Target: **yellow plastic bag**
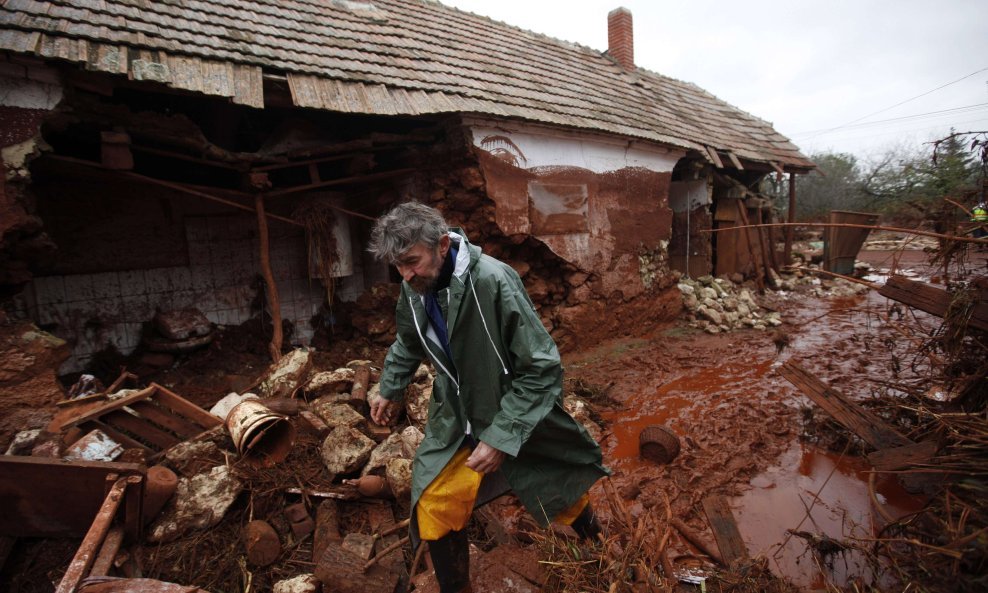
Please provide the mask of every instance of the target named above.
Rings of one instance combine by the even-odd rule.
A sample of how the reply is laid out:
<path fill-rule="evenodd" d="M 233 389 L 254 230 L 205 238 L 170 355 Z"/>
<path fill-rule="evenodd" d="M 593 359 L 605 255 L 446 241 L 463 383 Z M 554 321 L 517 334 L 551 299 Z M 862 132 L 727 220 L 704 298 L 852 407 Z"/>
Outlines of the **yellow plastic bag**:
<path fill-rule="evenodd" d="M 453 457 L 440 473 L 424 491 L 416 506 L 417 520 L 420 538 L 427 541 L 437 540 L 451 531 L 459 531 L 465 527 L 472 513 L 483 475 L 466 466 L 466 461 L 472 452 L 470 448 L 462 448 Z"/>

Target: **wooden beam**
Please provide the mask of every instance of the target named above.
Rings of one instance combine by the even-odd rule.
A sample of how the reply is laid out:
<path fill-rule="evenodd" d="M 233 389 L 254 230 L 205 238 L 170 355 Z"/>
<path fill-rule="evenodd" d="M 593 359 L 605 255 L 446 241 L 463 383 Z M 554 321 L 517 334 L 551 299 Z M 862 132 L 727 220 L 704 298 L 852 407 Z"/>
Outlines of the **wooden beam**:
<path fill-rule="evenodd" d="M 744 560 L 748 558 L 748 552 L 738 528 L 726 497 L 719 495 L 712 495 L 703 499 L 702 504 L 719 550 L 724 561 L 729 566 L 735 562 Z"/>
<path fill-rule="evenodd" d="M 789 197 L 787 217 L 787 223 L 795 223 L 796 199 L 795 173 L 790 172 L 789 177 L 788 197 Z M 794 233 L 792 226 L 786 226 L 785 231 L 784 256 L 784 264 L 788 265 L 792 263 L 791 253 Z"/>
<path fill-rule="evenodd" d="M 254 209 L 243 204 L 203 192 L 192 189 L 182 184 L 161 180 L 130 172 L 113 171 L 93 162 L 75 158 L 56 155 L 48 155 L 43 158 L 85 166 L 112 172 L 127 178 L 165 187 L 179 192 L 217 202 L 235 208 L 254 213 Z M 305 226 L 292 219 L 273 214 L 266 214 L 269 218 L 297 226 Z M 231 190 L 224 189 L 220 191 L 231 192 Z M 239 195 L 248 195 L 240 193 Z"/>
<path fill-rule="evenodd" d="M 715 166 L 719 169 L 723 169 L 724 167 L 723 163 L 719 157 L 716 150 L 713 147 L 707 146 L 705 148 L 710 159 Z"/>
<path fill-rule="evenodd" d="M 882 420 L 863 409 L 838 391 L 829 387 L 806 370 L 789 360 L 780 369 L 780 374 L 798 388 L 816 404 L 823 409 L 842 425 L 850 430 L 876 450 L 915 444 L 912 441 L 885 424 Z"/>
<path fill-rule="evenodd" d="M 270 257 L 267 222 L 265 216 L 264 195 L 258 194 L 255 198 L 255 204 L 259 234 L 259 252 L 261 273 L 265 281 L 269 310 L 272 319 L 273 333 L 268 346 L 269 354 L 274 364 L 280 361 L 283 336 L 279 294 L 270 263 Z"/>
<path fill-rule="evenodd" d="M 269 197 L 274 197 L 328 187 L 343 185 L 354 183 L 374 181 L 399 176 L 415 171 L 417 169 L 411 168 L 400 169 L 350 177 L 324 181 L 290 188 L 276 190 L 268 192 L 265 195 Z"/>
<path fill-rule="evenodd" d="M 921 310 L 941 318 L 946 318 L 955 296 L 942 289 L 920 282 L 910 280 L 902 276 L 895 275 L 888 278 L 885 284 L 878 290 L 881 295 Z M 969 305 L 965 313 L 967 325 L 983 330 L 988 330 L 988 304 L 983 300 L 979 299 Z"/>
<path fill-rule="evenodd" d="M 734 167 L 740 171 L 745 170 L 741 162 L 733 152 L 728 151 L 726 154 Z"/>
<path fill-rule="evenodd" d="M 937 443 L 933 440 L 887 449 L 878 450 L 867 455 L 868 460 L 877 471 L 892 471 L 905 469 L 931 461 L 938 449 Z"/>
<path fill-rule="evenodd" d="M 57 588 L 55 593 L 74 593 L 92 565 L 98 552 L 104 541 L 119 507 L 123 500 L 128 484 L 127 477 L 117 478 L 107 495 L 81 544 L 63 576 Z"/>

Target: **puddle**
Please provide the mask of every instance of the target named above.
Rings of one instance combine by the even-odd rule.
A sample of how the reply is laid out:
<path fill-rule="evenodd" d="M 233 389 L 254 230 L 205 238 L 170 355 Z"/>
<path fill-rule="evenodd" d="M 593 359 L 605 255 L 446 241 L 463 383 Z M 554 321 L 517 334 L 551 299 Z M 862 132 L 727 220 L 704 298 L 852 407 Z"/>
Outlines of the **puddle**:
<path fill-rule="evenodd" d="M 884 571 L 871 565 L 854 549 L 820 560 L 808 550 L 805 539 L 788 534 L 788 530 L 827 536 L 839 541 L 856 541 L 866 548 L 880 530 L 884 520 L 873 508 L 868 488 L 871 467 L 865 460 L 846 458 L 796 441 L 798 421 L 791 418 L 792 410 L 810 403 L 776 373 L 776 368 L 791 357 L 804 366 L 824 370 L 826 379 L 849 394 L 866 395 L 865 378 L 885 375 L 881 361 L 889 355 L 869 341 L 858 337 L 863 329 L 868 334 L 883 332 L 887 302 L 874 292 L 859 296 L 811 301 L 787 314 L 790 343 L 779 356 L 765 334 L 739 333 L 712 347 L 689 341 L 665 344 L 667 350 L 641 348 L 634 363 L 622 368 L 625 374 L 621 391 L 626 405 L 623 409 L 600 411 L 611 432 L 602 442 L 606 463 L 620 474 L 663 483 L 676 482 L 698 493 L 717 491 L 730 474 L 748 483 L 743 494 L 730 502 L 750 555 L 767 557 L 772 570 L 804 590 L 824 589 L 828 583 L 844 585 L 853 577 L 868 581 Z M 683 459 L 664 468 L 639 457 L 638 434 L 651 424 L 665 425 L 681 436 Z M 924 500 L 909 495 L 896 480 L 887 476 L 876 479 L 876 495 L 887 514 L 897 517 L 919 510 Z M 651 357 L 673 359 L 672 372 L 650 374 L 643 370 Z M 756 474 L 756 458 L 772 468 Z"/>
<path fill-rule="evenodd" d="M 728 363 L 718 367 L 701 369 L 663 384 L 656 389 L 651 397 L 643 397 L 634 408 L 617 411 L 606 411 L 601 414 L 611 427 L 612 433 L 608 440 L 606 453 L 608 462 L 617 467 L 639 464 L 638 436 L 642 429 L 650 425 L 668 425 L 676 432 L 675 419 L 684 419 L 701 415 L 701 409 L 714 410 L 721 404 L 717 400 L 726 395 L 731 394 L 756 392 L 756 388 L 772 365 L 773 360 L 768 360 L 754 366 L 749 362 Z"/>
<path fill-rule="evenodd" d="M 859 552 L 851 550 L 830 557 L 822 563 L 812 554 L 803 538 L 789 535 L 787 529 L 828 536 L 838 540 L 855 540 L 864 548 L 880 533 L 884 520 L 873 508 L 868 490 L 869 464 L 859 459 L 845 458 L 813 447 L 796 444 L 785 453 L 777 465 L 752 479 L 750 490 L 731 504 L 743 538 L 752 556 L 761 555 L 767 558 L 773 571 L 790 579 L 801 589 L 822 589 L 829 583 L 845 586 L 851 576 L 859 577 L 876 574 Z M 922 509 L 924 500 L 906 492 L 894 477 L 876 479 L 876 496 L 889 516 L 900 517 Z"/>

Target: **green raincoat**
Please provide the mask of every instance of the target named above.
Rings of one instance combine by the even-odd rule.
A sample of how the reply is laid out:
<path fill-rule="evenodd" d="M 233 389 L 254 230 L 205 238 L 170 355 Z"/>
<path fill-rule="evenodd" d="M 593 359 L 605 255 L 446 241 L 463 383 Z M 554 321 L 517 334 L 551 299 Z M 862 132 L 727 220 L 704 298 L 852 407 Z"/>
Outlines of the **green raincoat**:
<path fill-rule="evenodd" d="M 438 299 L 446 315 L 452 361 L 448 359 L 428 321 L 422 297 L 403 281 L 397 308 L 397 336 L 386 358 L 380 386 L 383 398 L 400 401 L 418 365 L 428 357 L 436 371 L 425 434 L 414 461 L 411 499 L 414 508 L 422 492 L 452 458 L 467 433 L 507 454 L 499 472 L 485 477 L 478 500 L 478 505 L 504 490 L 504 481 L 542 526 L 575 503 L 597 479 L 610 473 L 603 467 L 600 447 L 562 407 L 562 369 L 557 348 L 539 318 L 518 274 L 509 266 L 482 253 L 480 248 L 469 243 L 457 228 L 449 234 L 458 252 L 449 288 L 440 291 Z M 490 492 L 490 483 L 501 483 L 500 492 Z"/>

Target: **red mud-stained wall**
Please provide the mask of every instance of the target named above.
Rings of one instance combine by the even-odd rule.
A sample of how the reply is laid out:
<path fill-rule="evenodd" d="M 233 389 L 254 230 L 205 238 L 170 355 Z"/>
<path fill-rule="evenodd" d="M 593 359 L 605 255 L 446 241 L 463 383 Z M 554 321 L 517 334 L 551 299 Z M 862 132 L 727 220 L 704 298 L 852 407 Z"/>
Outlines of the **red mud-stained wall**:
<path fill-rule="evenodd" d="M 475 148 L 486 182 L 487 194 L 495 202 L 495 220 L 501 232 L 508 236 L 531 235 L 551 249 L 553 253 L 582 271 L 597 276 L 591 290 L 598 296 L 626 300 L 640 295 L 651 287 L 654 279 L 648 274 L 670 274 L 667 265 L 647 272 L 642 268 L 657 258 L 667 263 L 667 246 L 672 233 L 672 212 L 667 201 L 672 168 L 683 154 L 658 147 L 631 146 L 626 142 L 520 127 L 509 129 L 500 124 L 496 129 L 475 124 L 472 128 Z"/>

